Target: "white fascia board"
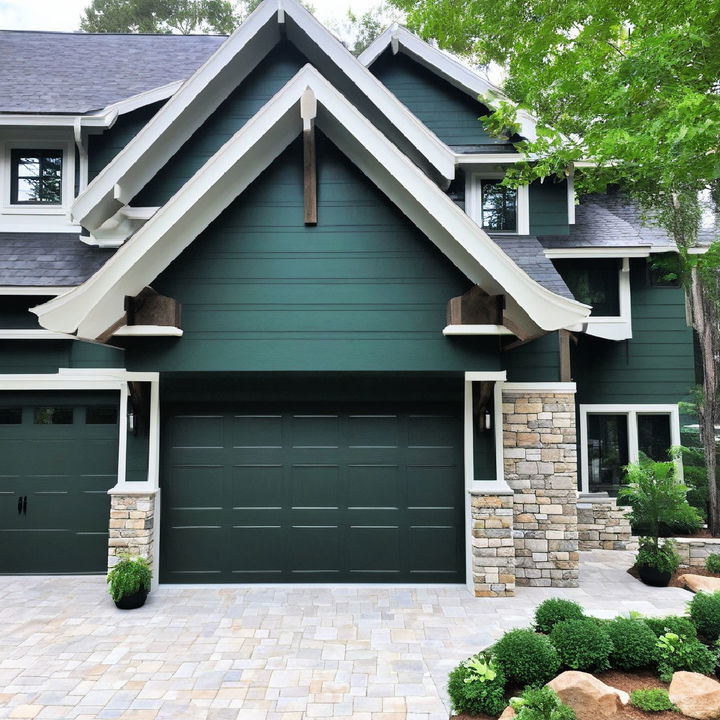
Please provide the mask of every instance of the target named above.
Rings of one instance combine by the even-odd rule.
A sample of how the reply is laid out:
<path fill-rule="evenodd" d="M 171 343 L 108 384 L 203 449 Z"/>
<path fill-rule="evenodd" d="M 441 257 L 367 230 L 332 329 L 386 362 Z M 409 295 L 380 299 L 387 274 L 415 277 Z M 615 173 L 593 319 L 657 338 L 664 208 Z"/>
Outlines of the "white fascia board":
<path fill-rule="evenodd" d="M 646 246 L 618 247 L 587 247 L 544 249 L 544 255 L 549 259 L 597 258 L 639 258 L 648 257 L 651 252 L 651 245 Z"/>
<path fill-rule="evenodd" d="M 78 120 L 83 127 L 96 127 L 105 128 L 110 126 L 114 120 L 113 114 L 94 115 L 64 115 L 42 114 L 0 114 L 0 126 L 48 127 L 74 127 Z"/>
<path fill-rule="evenodd" d="M 492 336 L 503 335 L 513 335 L 512 331 L 502 325 L 492 324 L 462 324 L 460 325 L 447 325 L 443 330 L 443 335 L 448 336 L 477 335 L 488 335 Z"/>
<path fill-rule="evenodd" d="M 74 289 L 74 287 L 65 287 L 21 286 L 0 286 L 0 296 L 59 296 Z"/>
<path fill-rule="evenodd" d="M 147 337 L 151 336 L 160 337 L 180 337 L 184 334 L 182 329 L 174 326 L 144 325 L 134 325 L 132 326 L 123 326 L 114 331 L 113 335 L 121 337 Z"/>
<path fill-rule="evenodd" d="M 0 340 L 78 340 L 75 336 L 44 329 L 14 329 L 0 329 Z"/>
<path fill-rule="evenodd" d="M 472 166 L 482 166 L 490 164 L 496 165 L 501 164 L 513 164 L 521 162 L 532 162 L 536 157 L 518 153 L 510 153 L 471 153 L 463 154 L 457 152 L 455 156 L 457 165 L 463 166 L 467 165 Z"/>
<path fill-rule="evenodd" d="M 104 108 L 101 114 L 104 116 L 113 113 L 120 115 L 125 114 L 154 103 L 170 98 L 183 84 L 185 80 L 178 80 L 150 90 L 148 90 L 112 104 Z"/>
<path fill-rule="evenodd" d="M 302 127 L 300 104 L 303 93 L 310 88 L 316 96 L 318 107 L 317 125 L 340 148 L 469 279 L 494 293 L 503 291 L 513 298 L 540 328 L 551 331 L 581 322 L 589 315 L 590 307 L 556 295 L 531 279 L 467 215 L 311 66 L 307 65 L 244 126 L 92 277 L 69 294 L 34 308 L 42 326 L 61 332 L 78 332 L 80 337 L 96 338 L 122 316 L 124 296 L 133 296 L 150 283 L 300 134 Z"/>
<path fill-rule="evenodd" d="M 395 25 L 389 28 L 376 39 L 357 59 L 368 68 L 386 48 L 396 42 L 400 50 L 431 71 L 441 76 L 455 87 L 476 99 L 482 95 L 490 94 L 498 98 L 512 102 L 500 89 L 460 62 L 447 53 L 432 46 L 404 27 Z M 520 134 L 530 140 L 535 140 L 537 119 L 525 110 L 519 109 L 517 119 L 521 126 Z M 489 100 L 489 104 L 492 110 L 493 102 Z"/>
<path fill-rule="evenodd" d="M 72 207 L 73 218 L 92 232 L 124 205 L 128 203 L 215 110 L 231 91 L 244 80 L 281 37 L 279 14 L 289 17 L 326 57 L 330 59 L 417 149 L 449 184 L 455 175 L 454 153 L 428 129 L 344 47 L 341 43 L 295 0 L 265 0 L 200 68 L 182 86 L 114 159 L 103 170 L 78 197 Z"/>

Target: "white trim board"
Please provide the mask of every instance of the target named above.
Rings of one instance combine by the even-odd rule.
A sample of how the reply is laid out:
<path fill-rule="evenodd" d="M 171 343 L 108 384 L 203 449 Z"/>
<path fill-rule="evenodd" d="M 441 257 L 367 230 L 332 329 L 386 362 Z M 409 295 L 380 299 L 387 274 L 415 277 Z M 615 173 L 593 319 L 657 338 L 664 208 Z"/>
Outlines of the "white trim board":
<path fill-rule="evenodd" d="M 513 335 L 513 332 L 501 325 L 493 324 L 466 324 L 464 325 L 447 325 L 443 330 L 443 335 L 448 336 L 481 335 L 487 335 L 491 336 L 502 335 Z"/>
<path fill-rule="evenodd" d="M 447 185 L 455 177 L 455 154 L 427 128 L 325 28 L 295 0 L 265 0 L 197 71 L 182 86 L 126 146 L 100 173 L 77 198 L 72 209 L 74 220 L 93 232 L 131 200 L 223 101 L 231 91 L 241 83 L 280 39 L 283 32 L 293 41 L 303 43 L 323 62 L 329 62 L 334 72 L 340 72 L 350 86 L 369 99 L 408 145 L 417 151 L 417 159 L 424 162 Z"/>
<path fill-rule="evenodd" d="M 491 169 L 474 171 L 466 175 L 466 213 L 482 228 L 482 180 L 499 180 L 505 177 L 505 171 L 499 171 Z M 522 185 L 516 188 L 516 231 L 493 231 L 494 234 L 511 235 L 518 235 L 522 236 L 530 234 L 529 191 L 528 185 Z"/>
<path fill-rule="evenodd" d="M 579 440 L 580 448 L 581 492 L 589 493 L 589 461 L 587 449 L 588 433 L 587 416 L 591 414 L 612 415 L 625 415 L 628 419 L 628 458 L 630 463 L 638 462 L 639 454 L 637 426 L 637 414 L 643 414 L 669 415 L 670 421 L 670 432 L 671 446 L 680 445 L 679 405 L 675 404 L 580 404 L 579 409 Z M 678 471 L 682 472 L 681 462 Z"/>
<path fill-rule="evenodd" d="M 0 289 L 0 296 L 58 296 L 73 289 L 74 286 L 64 287 L 60 287 L 56 286 L 52 287 L 36 286 L 2 286 Z"/>
<path fill-rule="evenodd" d="M 457 88 L 476 99 L 480 96 L 484 96 L 492 109 L 492 98 L 513 102 L 499 88 L 448 54 L 432 46 L 413 33 L 398 24 L 394 24 L 383 32 L 357 59 L 368 68 L 389 46 L 394 54 L 404 53 L 435 74 L 441 77 Z M 524 109 L 519 109 L 517 117 L 521 127 L 520 134 L 531 141 L 537 138 L 537 119 Z"/>
<path fill-rule="evenodd" d="M 34 308 L 43 327 L 62 332 L 78 332 L 79 337 L 96 339 L 123 316 L 124 296 L 135 296 L 152 281 L 302 132 L 300 102 L 304 93 L 311 89 L 317 101 L 317 125 L 374 184 L 473 282 L 491 294 L 506 293 L 540 329 L 551 331 L 585 321 L 590 307 L 553 293 L 530 278 L 453 201 L 311 66 L 307 64 L 247 123 L 124 245 L 90 278 L 73 291 Z"/>
<path fill-rule="evenodd" d="M 544 254 L 548 259 L 603 258 L 638 258 L 649 257 L 651 253 L 651 245 L 645 246 L 636 246 L 590 247 L 558 248 L 547 248 L 543 250 Z"/>

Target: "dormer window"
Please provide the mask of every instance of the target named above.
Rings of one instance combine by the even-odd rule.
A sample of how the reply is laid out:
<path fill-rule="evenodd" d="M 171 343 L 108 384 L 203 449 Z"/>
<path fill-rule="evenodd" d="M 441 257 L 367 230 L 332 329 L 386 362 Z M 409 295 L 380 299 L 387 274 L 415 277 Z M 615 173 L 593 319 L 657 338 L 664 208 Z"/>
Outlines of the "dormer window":
<path fill-rule="evenodd" d="M 16 148 L 11 151 L 11 194 L 10 201 L 12 205 L 62 205 L 62 186 L 63 154 L 61 149 L 47 149 L 37 150 Z"/>
<path fill-rule="evenodd" d="M 506 232 L 513 233 L 517 232 L 517 190 L 512 188 L 501 185 L 501 179 L 481 179 L 481 225 L 484 230 L 491 232 Z"/>

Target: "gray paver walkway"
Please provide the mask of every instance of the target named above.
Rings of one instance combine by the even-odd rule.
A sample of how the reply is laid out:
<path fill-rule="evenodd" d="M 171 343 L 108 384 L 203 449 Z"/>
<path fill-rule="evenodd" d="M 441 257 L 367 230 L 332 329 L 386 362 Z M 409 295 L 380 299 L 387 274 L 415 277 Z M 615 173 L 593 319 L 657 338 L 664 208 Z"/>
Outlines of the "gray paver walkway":
<path fill-rule="evenodd" d="M 163 720 L 293 720 L 328 717 L 358 720 L 440 720 L 448 717 L 444 685 L 449 670 L 459 661 L 494 641 L 505 629 L 528 624 L 535 606 L 545 598 L 561 595 L 581 602 L 588 611 L 607 618 L 631 610 L 657 615 L 683 611 L 690 595 L 685 589 L 648 589 L 624 572 L 631 562 L 631 554 L 596 551 L 582 554 L 581 588 L 569 590 L 520 588 L 515 599 L 474 599 L 464 588 L 416 588 L 269 586 L 200 587 L 160 586 L 142 610 L 118 611 L 105 593 L 103 577 L 0 577 L 0 718 Z"/>

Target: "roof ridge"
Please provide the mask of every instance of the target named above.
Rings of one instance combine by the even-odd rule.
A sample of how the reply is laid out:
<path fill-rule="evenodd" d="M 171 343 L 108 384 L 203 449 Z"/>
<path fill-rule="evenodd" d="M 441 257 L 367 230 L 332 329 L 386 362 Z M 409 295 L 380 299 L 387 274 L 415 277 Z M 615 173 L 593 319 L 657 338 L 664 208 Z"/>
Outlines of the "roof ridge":
<path fill-rule="evenodd" d="M 79 30 L 71 31 L 41 30 L 0 28 L 0 33 L 35 34 L 58 35 L 63 35 L 77 37 L 157 37 L 176 38 L 203 37 L 226 38 L 229 35 L 214 33 L 193 33 L 187 34 L 171 33 L 91 33 Z"/>

